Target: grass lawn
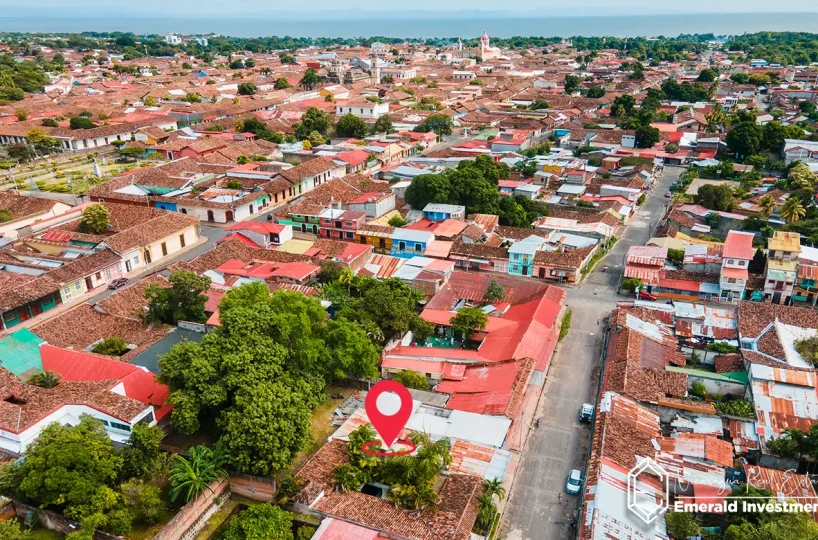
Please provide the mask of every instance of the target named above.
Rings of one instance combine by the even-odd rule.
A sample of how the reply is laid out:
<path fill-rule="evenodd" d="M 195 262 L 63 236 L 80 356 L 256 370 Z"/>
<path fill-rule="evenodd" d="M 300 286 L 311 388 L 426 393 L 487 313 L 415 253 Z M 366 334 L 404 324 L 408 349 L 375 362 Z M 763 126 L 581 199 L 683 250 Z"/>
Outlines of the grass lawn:
<path fill-rule="evenodd" d="M 153 538 L 174 516 L 176 512 L 169 510 L 164 510 L 160 516 L 158 523 L 151 525 L 135 525 L 127 535 L 128 540 L 147 540 Z"/>
<path fill-rule="evenodd" d="M 211 535 L 215 533 L 228 517 L 231 513 L 240 503 L 235 496 L 228 499 L 217 512 L 211 516 L 203 528 L 196 537 L 197 540 L 207 540 Z"/>
<path fill-rule="evenodd" d="M 196 535 L 196 540 L 206 540 L 218 530 L 225 522 L 237 506 L 242 505 L 249 507 L 262 503 L 257 501 L 233 494 L 229 498 L 217 512 L 212 515 L 202 530 Z"/>
<path fill-rule="evenodd" d="M 344 400 L 338 399 L 333 399 L 329 397 L 313 413 L 311 419 L 311 437 L 301 452 L 296 456 L 290 471 L 297 471 L 327 440 L 330 435 L 338 429 L 330 424 L 334 410 L 344 402 Z M 338 394 L 343 394 L 346 399 L 356 391 L 354 389 L 338 387 L 329 387 L 327 390 L 327 395 Z"/>

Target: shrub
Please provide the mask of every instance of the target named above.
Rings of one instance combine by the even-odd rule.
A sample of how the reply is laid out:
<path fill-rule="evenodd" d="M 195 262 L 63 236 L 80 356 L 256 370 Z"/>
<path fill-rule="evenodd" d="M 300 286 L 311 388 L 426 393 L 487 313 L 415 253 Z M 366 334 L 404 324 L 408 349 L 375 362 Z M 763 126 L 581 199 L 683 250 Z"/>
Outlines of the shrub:
<path fill-rule="evenodd" d="M 625 278 L 622 283 L 621 288 L 626 291 L 632 293 L 636 290 L 636 288 L 641 286 L 643 284 L 639 278 Z"/>
<path fill-rule="evenodd" d="M 558 340 L 561 341 L 568 335 L 571 326 L 572 316 L 572 311 L 569 307 L 564 314 L 561 324 L 559 336 Z"/>
<path fill-rule="evenodd" d="M 695 381 L 692 385 L 690 389 L 690 394 L 703 399 L 707 396 L 707 391 L 704 384 L 699 381 Z"/>
<path fill-rule="evenodd" d="M 417 372 L 409 370 L 405 370 L 400 372 L 395 376 L 395 380 L 406 386 L 404 387 L 420 390 L 428 390 L 430 386 L 425 376 Z"/>
<path fill-rule="evenodd" d="M 756 418 L 755 409 L 753 403 L 744 399 L 737 399 L 737 400 L 717 402 L 714 405 L 717 411 L 722 414 L 746 418 Z"/>
<path fill-rule="evenodd" d="M 684 261 L 684 250 L 676 249 L 668 249 L 667 259 L 675 263 L 680 264 Z"/>
<path fill-rule="evenodd" d="M 120 356 L 128 350 L 127 345 L 122 338 L 114 336 L 108 337 L 94 344 L 92 348 L 93 353 L 111 356 Z"/>
<path fill-rule="evenodd" d="M 398 228 L 403 227 L 409 224 L 409 221 L 405 219 L 399 215 L 395 215 L 388 220 L 388 226 Z"/>

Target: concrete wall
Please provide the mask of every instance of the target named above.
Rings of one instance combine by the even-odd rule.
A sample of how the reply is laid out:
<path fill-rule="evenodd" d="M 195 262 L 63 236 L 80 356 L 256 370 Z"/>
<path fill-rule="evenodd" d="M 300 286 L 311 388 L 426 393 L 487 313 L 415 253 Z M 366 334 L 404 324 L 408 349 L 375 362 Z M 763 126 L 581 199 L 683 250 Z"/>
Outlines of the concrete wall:
<path fill-rule="evenodd" d="M 194 537 L 189 531 L 195 531 L 202 528 L 210 516 L 217 511 L 229 494 L 229 485 L 227 480 L 223 479 L 219 482 L 211 484 L 210 489 L 206 491 L 198 498 L 185 505 L 164 528 L 154 536 L 152 540 L 180 540 Z"/>
<path fill-rule="evenodd" d="M 689 384 L 691 385 L 695 382 L 701 382 L 710 394 L 728 394 L 743 397 L 746 391 L 746 385 L 736 382 L 728 382 L 701 377 L 693 375 L 689 375 Z"/>
<path fill-rule="evenodd" d="M 264 478 L 238 473 L 230 473 L 231 487 L 231 491 L 236 494 L 255 500 L 265 502 L 272 501 L 276 490 L 274 482 L 269 478 Z"/>

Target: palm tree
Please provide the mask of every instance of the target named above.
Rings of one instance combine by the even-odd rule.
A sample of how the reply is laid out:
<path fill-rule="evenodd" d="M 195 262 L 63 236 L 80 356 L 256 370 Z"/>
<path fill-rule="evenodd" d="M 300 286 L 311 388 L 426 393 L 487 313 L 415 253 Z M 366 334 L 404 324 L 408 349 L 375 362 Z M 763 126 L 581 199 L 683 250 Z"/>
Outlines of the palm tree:
<path fill-rule="evenodd" d="M 782 206 L 779 215 L 788 223 L 796 222 L 805 216 L 806 210 L 801 201 L 800 197 L 794 196 L 790 196 Z"/>
<path fill-rule="evenodd" d="M 394 484 L 396 485 L 391 486 L 389 491 L 387 492 L 386 497 L 389 501 L 393 503 L 396 508 L 399 507 L 403 499 L 403 493 L 404 487 L 398 484 Z"/>
<path fill-rule="evenodd" d="M 313 90 L 316 85 L 320 82 L 320 80 L 315 69 L 309 67 L 306 71 L 299 84 L 303 89 L 308 90 Z"/>
<path fill-rule="evenodd" d="M 415 499 L 415 508 L 421 511 L 430 506 L 435 507 L 439 502 L 439 495 L 428 484 L 417 488 Z"/>
<path fill-rule="evenodd" d="M 355 468 L 348 464 L 344 464 L 339 466 L 333 471 L 333 475 L 336 487 L 342 492 L 356 491 L 361 485 L 357 477 Z"/>
<path fill-rule="evenodd" d="M 478 512 L 476 526 L 484 532 L 488 532 L 488 530 L 491 526 L 497 511 L 491 496 L 487 493 L 483 493 L 478 499 Z"/>
<path fill-rule="evenodd" d="M 49 389 L 56 387 L 60 381 L 60 377 L 54 372 L 46 370 L 42 372 L 31 375 L 27 381 L 27 384 Z"/>
<path fill-rule="evenodd" d="M 766 195 L 759 200 L 758 205 L 760 209 L 760 215 L 765 218 L 767 218 L 772 214 L 774 210 L 775 202 L 771 195 Z"/>
<path fill-rule="evenodd" d="M 188 459 L 176 454 L 170 479 L 171 487 L 170 493 L 172 502 L 184 491 L 186 503 L 198 497 L 207 490 L 212 490 L 210 485 L 221 478 L 229 479 L 229 475 L 221 466 L 227 458 L 222 445 L 217 445 L 216 452 L 202 445 L 190 448 L 190 455 Z"/>
<path fill-rule="evenodd" d="M 492 496 L 496 495 L 499 500 L 503 500 L 505 495 L 505 490 L 502 485 L 502 481 L 496 478 L 492 480 L 485 480 L 483 484 L 486 493 Z"/>
<path fill-rule="evenodd" d="M 338 283 L 347 285 L 348 294 L 351 294 L 351 284 L 355 276 L 351 269 L 348 267 L 343 267 L 340 272 L 338 278 Z"/>

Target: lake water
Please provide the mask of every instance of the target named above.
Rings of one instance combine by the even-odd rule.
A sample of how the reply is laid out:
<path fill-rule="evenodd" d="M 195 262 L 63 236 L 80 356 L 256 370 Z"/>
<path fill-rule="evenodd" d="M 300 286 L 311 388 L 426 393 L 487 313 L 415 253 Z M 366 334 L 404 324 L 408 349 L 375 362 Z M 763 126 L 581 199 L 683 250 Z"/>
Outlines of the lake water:
<path fill-rule="evenodd" d="M 438 18 L 320 19 L 273 18 L 267 15 L 257 18 L 160 18 L 108 17 L 0 17 L 0 31 L 37 32 L 122 31 L 161 34 L 176 32 L 187 34 L 217 33 L 237 37 L 279 36 L 312 37 L 367 37 L 375 35 L 399 38 L 450 37 L 476 38 L 486 29 L 490 36 L 502 37 L 523 36 L 649 36 L 673 36 L 690 33 L 713 33 L 719 35 L 737 35 L 747 32 L 770 31 L 797 31 L 818 32 L 818 13 L 681 14 L 677 15 L 550 17 L 545 14 L 523 18 L 490 18 L 465 15 L 460 17 L 447 13 Z"/>

